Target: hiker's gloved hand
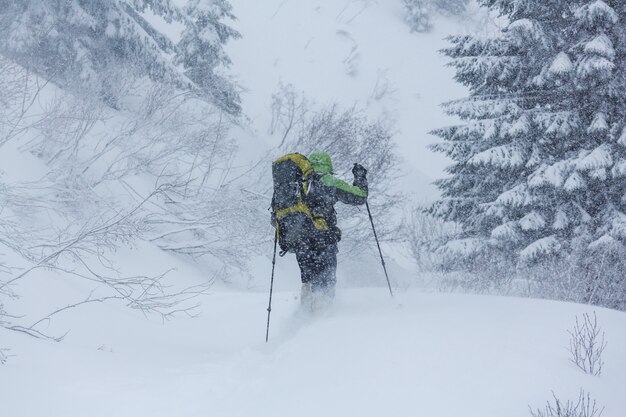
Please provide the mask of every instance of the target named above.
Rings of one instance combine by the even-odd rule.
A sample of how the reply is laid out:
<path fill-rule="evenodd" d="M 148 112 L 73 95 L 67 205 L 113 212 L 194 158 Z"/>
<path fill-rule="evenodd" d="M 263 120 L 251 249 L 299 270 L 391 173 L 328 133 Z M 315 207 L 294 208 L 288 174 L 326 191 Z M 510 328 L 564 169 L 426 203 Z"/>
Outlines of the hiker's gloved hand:
<path fill-rule="evenodd" d="M 362 178 L 366 177 L 367 173 L 367 170 L 361 165 L 357 163 L 355 163 L 353 167 L 352 172 L 355 178 Z"/>

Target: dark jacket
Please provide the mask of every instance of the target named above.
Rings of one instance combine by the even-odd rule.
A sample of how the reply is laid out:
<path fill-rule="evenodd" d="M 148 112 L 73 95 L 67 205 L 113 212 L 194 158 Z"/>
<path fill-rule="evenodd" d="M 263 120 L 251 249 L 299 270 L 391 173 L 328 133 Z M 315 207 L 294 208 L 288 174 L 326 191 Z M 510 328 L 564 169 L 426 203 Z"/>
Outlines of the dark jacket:
<path fill-rule="evenodd" d="M 309 191 L 307 197 L 307 203 L 314 215 L 319 215 L 325 219 L 330 229 L 336 228 L 337 220 L 335 205 L 338 201 L 350 205 L 364 205 L 367 199 L 368 185 L 366 177 L 354 178 L 353 185 L 347 183 L 334 177 L 330 174 L 323 174 L 315 173 L 309 187 Z"/>
<path fill-rule="evenodd" d="M 341 232 L 337 226 L 337 216 L 334 206 L 339 201 L 345 204 L 354 205 L 360 205 L 365 204 L 368 194 L 368 183 L 365 175 L 355 176 L 352 186 L 332 175 L 333 167 L 329 156 L 324 153 L 312 154 L 309 158 L 315 171 L 309 185 L 306 201 L 314 216 L 320 216 L 325 219 L 329 227 L 329 232 L 326 237 L 326 243 L 332 244 L 338 242 L 341 237 Z"/>

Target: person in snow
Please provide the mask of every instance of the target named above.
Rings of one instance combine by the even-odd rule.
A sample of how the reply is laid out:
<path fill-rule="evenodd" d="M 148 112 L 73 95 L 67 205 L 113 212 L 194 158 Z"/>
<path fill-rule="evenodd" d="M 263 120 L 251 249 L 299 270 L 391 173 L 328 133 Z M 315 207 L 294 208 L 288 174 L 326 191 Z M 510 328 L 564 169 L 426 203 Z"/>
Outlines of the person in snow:
<path fill-rule="evenodd" d="M 302 304 L 314 310 L 322 308 L 332 300 L 335 293 L 337 258 L 338 249 L 337 244 L 341 238 L 341 231 L 337 226 L 337 217 L 334 205 L 339 201 L 345 204 L 354 205 L 361 205 L 366 203 L 368 193 L 367 170 L 359 164 L 355 164 L 352 170 L 354 180 L 352 185 L 333 176 L 333 166 L 331 158 L 327 153 L 318 152 L 311 154 L 308 158 L 314 170 L 306 201 L 312 212 L 324 218 L 328 224 L 329 232 L 322 235 L 308 236 L 296 251 L 296 258 L 301 271 L 302 288 L 301 297 Z"/>

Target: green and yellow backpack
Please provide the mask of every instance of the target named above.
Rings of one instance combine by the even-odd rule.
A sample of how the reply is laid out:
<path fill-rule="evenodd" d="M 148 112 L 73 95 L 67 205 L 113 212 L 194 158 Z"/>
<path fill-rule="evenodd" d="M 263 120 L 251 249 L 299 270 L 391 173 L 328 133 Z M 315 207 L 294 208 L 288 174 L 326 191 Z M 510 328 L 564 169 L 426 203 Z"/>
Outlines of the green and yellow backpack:
<path fill-rule="evenodd" d="M 273 223 L 276 228 L 277 237 L 282 252 L 294 252 L 305 244 L 320 231 L 328 231 L 329 227 L 325 219 L 312 213 L 307 203 L 307 196 L 314 169 L 310 162 L 305 156 L 298 153 L 290 153 L 275 160 L 272 165 L 273 183 L 274 189 L 271 208 L 272 212 Z"/>

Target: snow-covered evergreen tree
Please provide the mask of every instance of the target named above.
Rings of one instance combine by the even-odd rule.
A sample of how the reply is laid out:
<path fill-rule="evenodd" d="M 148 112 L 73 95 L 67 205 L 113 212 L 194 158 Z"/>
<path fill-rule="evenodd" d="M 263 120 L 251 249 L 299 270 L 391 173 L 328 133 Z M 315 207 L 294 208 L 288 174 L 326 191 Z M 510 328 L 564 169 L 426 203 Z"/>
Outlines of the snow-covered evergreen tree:
<path fill-rule="evenodd" d="M 184 9 L 190 21 L 186 28 L 178 45 L 178 55 L 177 60 L 185 67 L 185 75 L 197 85 L 203 93 L 211 97 L 222 108 L 232 114 L 236 114 L 241 110 L 239 94 L 234 85 L 224 77 L 216 73 L 216 69 L 220 66 L 229 66 L 231 62 L 223 49 L 223 45 L 230 39 L 240 37 L 239 33 L 222 22 L 225 18 L 234 19 L 230 3 L 225 0 L 191 0 Z"/>
<path fill-rule="evenodd" d="M 32 0 L 15 1 L 0 0 L 0 54 L 39 74 L 66 89 L 89 94 L 96 93 L 114 107 L 120 94 L 132 79 L 147 76 L 153 80 L 176 86 L 180 88 L 200 91 L 228 111 L 238 110 L 238 98 L 233 86 L 214 73 L 218 64 L 227 64 L 228 60 L 221 45 L 237 33 L 218 20 L 232 16 L 227 0 L 206 1 L 203 7 L 195 0 L 182 10 L 170 0 L 52 0 L 48 1 Z M 147 11 L 168 22 L 177 21 L 185 26 L 182 46 L 187 48 L 183 51 L 143 17 Z M 181 57 L 185 70 L 178 67 L 173 61 L 175 56 Z M 196 68 L 203 70 L 201 77 Z"/>
<path fill-rule="evenodd" d="M 168 21 L 181 18 L 180 11 L 168 0 L 158 0 L 122 2 L 111 0 L 102 1 L 88 0 L 52 1 L 26 0 L 21 2 L 3 1 L 1 6 L 0 29 L 3 41 L 0 53 L 66 88 L 95 90 L 105 98 L 114 100 L 118 85 L 111 85 L 131 75 L 148 75 L 154 79 L 183 81 L 177 75 L 175 69 L 164 56 L 164 52 L 172 52 L 173 46 L 170 41 L 155 30 L 139 14 L 149 8 L 152 12 Z"/>
<path fill-rule="evenodd" d="M 453 16 L 462 14 L 467 8 L 469 0 L 403 0 L 405 9 L 405 20 L 413 32 L 429 32 L 432 28 L 432 18 L 433 13 L 440 13 L 444 15 Z"/>
<path fill-rule="evenodd" d="M 432 8 L 429 0 L 404 0 L 405 12 L 405 19 L 411 30 L 411 32 L 427 32 L 432 29 L 431 16 Z"/>
<path fill-rule="evenodd" d="M 459 15 L 466 11 L 467 7 L 469 3 L 469 0 L 431 0 L 433 4 L 437 9 L 439 11 L 445 14 L 452 15 Z"/>
<path fill-rule="evenodd" d="M 480 39 L 469 36 L 451 38 L 453 46 L 445 51 L 457 71 L 456 79 L 471 90 L 468 98 L 447 104 L 447 111 L 467 121 L 463 125 L 441 129 L 435 133 L 445 140 L 432 147 L 454 159 L 448 178 L 438 181 L 444 196 L 432 207 L 432 212 L 443 219 L 460 223 L 463 227 L 462 235 L 439 248 L 448 266 L 481 267 L 490 262 L 519 266 L 537 264 L 570 257 L 568 264 L 576 261 L 577 273 L 594 283 L 599 279 L 590 266 L 600 255 L 622 252 L 626 241 L 626 80 L 626 4 L 621 0 L 481 0 L 482 4 L 498 11 L 510 20 L 508 27 L 495 39 Z"/>

